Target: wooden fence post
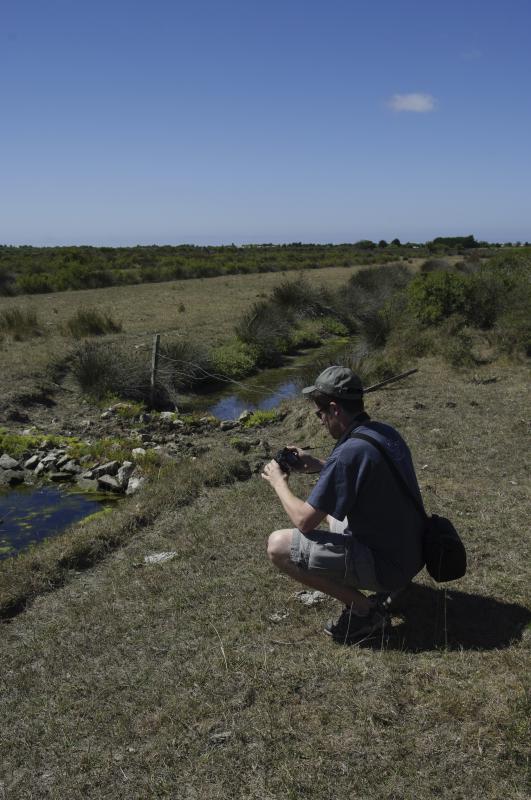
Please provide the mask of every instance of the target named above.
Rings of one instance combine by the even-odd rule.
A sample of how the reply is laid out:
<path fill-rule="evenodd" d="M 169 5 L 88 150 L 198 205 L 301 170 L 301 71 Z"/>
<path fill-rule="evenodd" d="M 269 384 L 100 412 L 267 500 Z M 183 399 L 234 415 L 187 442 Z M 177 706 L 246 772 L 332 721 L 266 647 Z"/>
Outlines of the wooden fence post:
<path fill-rule="evenodd" d="M 154 334 L 153 343 L 150 382 L 150 404 L 153 409 L 155 403 L 156 387 L 156 381 L 159 357 L 160 338 L 160 334 Z"/>

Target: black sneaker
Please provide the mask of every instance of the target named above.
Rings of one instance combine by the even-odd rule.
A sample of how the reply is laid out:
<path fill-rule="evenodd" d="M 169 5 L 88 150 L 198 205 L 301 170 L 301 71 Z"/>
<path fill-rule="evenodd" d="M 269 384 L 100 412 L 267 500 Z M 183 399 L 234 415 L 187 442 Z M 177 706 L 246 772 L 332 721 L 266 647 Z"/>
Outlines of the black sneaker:
<path fill-rule="evenodd" d="M 379 629 L 383 630 L 388 620 L 387 615 L 377 608 L 371 608 L 367 616 L 361 617 L 353 613 L 350 607 L 346 606 L 343 610 L 337 621 L 329 620 L 325 625 L 324 632 L 338 642 L 350 643 L 361 639 L 371 634 Z"/>

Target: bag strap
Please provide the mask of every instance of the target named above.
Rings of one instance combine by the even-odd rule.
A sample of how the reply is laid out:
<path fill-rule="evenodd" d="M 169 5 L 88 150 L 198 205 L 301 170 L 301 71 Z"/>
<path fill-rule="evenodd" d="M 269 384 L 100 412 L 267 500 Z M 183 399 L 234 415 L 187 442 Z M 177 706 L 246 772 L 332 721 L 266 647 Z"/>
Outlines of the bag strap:
<path fill-rule="evenodd" d="M 373 445 L 379 452 L 387 463 L 399 486 L 403 492 L 413 503 L 424 519 L 428 519 L 428 515 L 422 505 L 412 491 L 395 463 L 381 443 L 372 437 L 362 433 L 355 432 L 351 434 L 350 438 L 354 438 L 361 439 Z"/>

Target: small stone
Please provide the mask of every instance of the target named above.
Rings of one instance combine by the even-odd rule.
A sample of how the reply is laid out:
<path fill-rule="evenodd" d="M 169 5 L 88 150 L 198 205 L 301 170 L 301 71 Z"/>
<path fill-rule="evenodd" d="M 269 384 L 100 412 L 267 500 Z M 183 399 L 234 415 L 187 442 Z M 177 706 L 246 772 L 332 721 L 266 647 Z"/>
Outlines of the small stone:
<path fill-rule="evenodd" d="M 167 411 L 163 411 L 161 412 L 160 413 L 160 420 L 162 421 L 171 422 L 174 420 L 175 416 L 175 412 Z"/>
<path fill-rule="evenodd" d="M 295 596 L 299 599 L 300 602 L 307 606 L 312 606 L 317 605 L 322 602 L 326 599 L 326 595 L 320 591 L 302 590 L 297 592 Z"/>
<path fill-rule="evenodd" d="M 46 468 L 42 461 L 40 461 L 37 465 L 34 471 L 34 475 L 36 475 L 36 476 L 40 474 L 46 470 Z"/>
<path fill-rule="evenodd" d="M 242 411 L 238 418 L 239 423 L 240 422 L 244 422 L 249 419 L 252 415 L 250 411 L 249 410 L 245 410 L 243 411 Z"/>
<path fill-rule="evenodd" d="M 233 429 L 237 426 L 237 423 L 233 420 L 223 420 L 220 424 L 220 430 L 225 431 Z"/>
<path fill-rule="evenodd" d="M 107 410 L 100 415 L 100 419 L 104 420 L 112 418 L 113 414 L 112 411 L 108 410 Z"/>
<path fill-rule="evenodd" d="M 143 447 L 139 447 L 137 448 L 133 448 L 132 452 L 132 456 L 135 460 L 141 457 L 146 455 L 146 451 Z"/>
<path fill-rule="evenodd" d="M 0 458 L 0 468 L 7 470 L 15 470 L 21 468 L 20 462 L 8 455 L 8 454 L 4 453 Z"/>
<path fill-rule="evenodd" d="M 27 459 L 27 460 L 24 464 L 24 468 L 26 469 L 33 470 L 39 463 L 40 457 L 36 454 Z"/>
<path fill-rule="evenodd" d="M 36 426 L 32 426 L 29 428 L 27 428 L 22 431 L 22 435 L 26 436 L 30 436 L 36 434 L 37 430 Z"/>

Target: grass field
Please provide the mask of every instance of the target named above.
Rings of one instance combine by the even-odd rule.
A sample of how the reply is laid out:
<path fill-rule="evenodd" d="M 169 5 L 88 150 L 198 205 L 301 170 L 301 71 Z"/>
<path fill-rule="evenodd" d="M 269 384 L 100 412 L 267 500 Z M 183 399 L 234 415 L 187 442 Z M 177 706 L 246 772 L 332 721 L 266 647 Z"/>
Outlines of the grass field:
<path fill-rule="evenodd" d="M 469 574 L 444 590 L 422 573 L 395 612 L 390 636 L 374 638 L 357 647 L 339 647 L 321 633 L 322 622 L 339 609 L 331 600 L 316 608 L 303 607 L 294 595 L 298 588 L 270 567 L 264 554 L 267 535 L 288 521 L 268 485 L 256 475 L 247 481 L 203 487 L 183 505 L 187 476 L 169 474 L 117 512 L 93 523 L 102 536 L 128 523 L 132 533 L 125 543 L 90 570 L 72 568 L 64 587 L 37 597 L 27 610 L 3 625 L 0 658 L 1 747 L 0 796 L 6 800 L 136 798 L 278 800 L 288 798 L 394 800 L 434 797 L 450 800 L 523 800 L 528 797 L 529 695 L 529 565 L 525 435 L 528 427 L 526 367 L 498 362 L 456 372 L 435 359 L 422 359 L 418 376 L 370 398 L 369 413 L 398 427 L 410 443 L 428 510 L 450 515 L 463 535 L 469 554 Z M 312 443 L 324 456 L 331 445 L 302 401 L 292 402 L 286 420 L 259 433 L 273 448 L 288 443 Z M 190 474 L 215 475 L 229 451 L 220 438 L 219 451 L 189 464 Z M 144 555 L 175 550 L 174 560 L 144 567 Z M 299 477 L 294 483 L 301 496 L 308 491 L 311 478 Z M 61 553 L 61 539 L 52 545 Z"/>
<path fill-rule="evenodd" d="M 72 338 L 62 333 L 63 326 L 81 308 L 96 308 L 109 314 L 124 327 L 122 333 L 109 337 L 113 341 L 131 341 L 131 348 L 138 344 L 150 344 L 152 333 L 178 335 L 209 344 L 220 343 L 233 334 L 234 325 L 241 315 L 256 299 L 266 295 L 286 278 L 299 276 L 298 272 L 286 272 L 193 279 L 171 282 L 64 292 L 17 298 L 0 297 L 0 312 L 17 307 L 33 309 L 42 323 L 43 335 L 27 341 L 15 341 L 7 337 L 0 344 L 0 369 L 11 385 L 15 384 L 20 388 L 31 383 L 34 376 L 42 376 L 50 359 L 62 357 L 73 344 Z M 337 267 L 304 272 L 305 279 L 314 284 L 335 288 L 344 284 L 356 268 Z"/>

